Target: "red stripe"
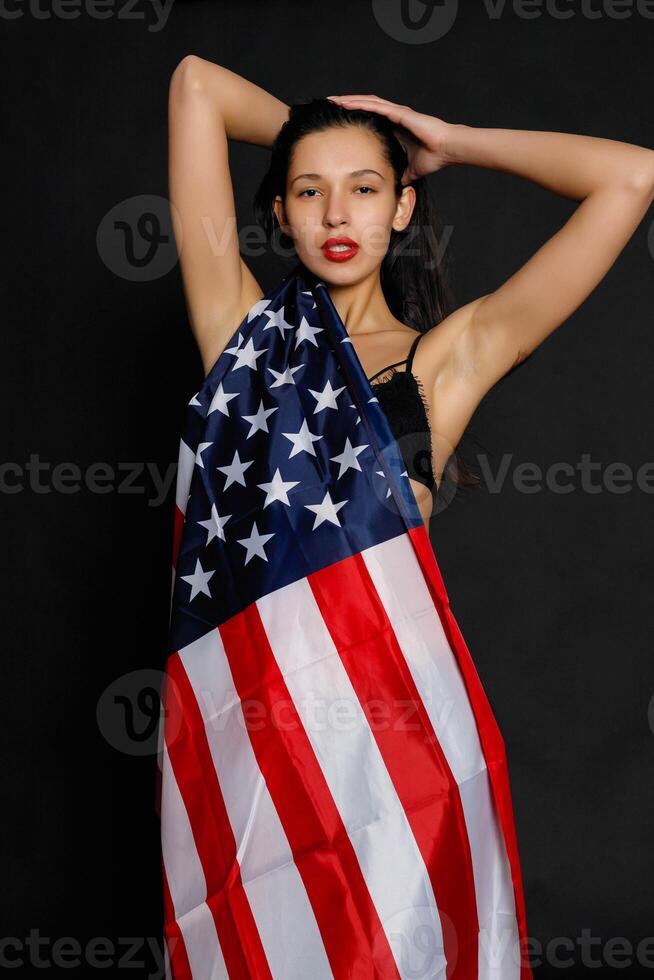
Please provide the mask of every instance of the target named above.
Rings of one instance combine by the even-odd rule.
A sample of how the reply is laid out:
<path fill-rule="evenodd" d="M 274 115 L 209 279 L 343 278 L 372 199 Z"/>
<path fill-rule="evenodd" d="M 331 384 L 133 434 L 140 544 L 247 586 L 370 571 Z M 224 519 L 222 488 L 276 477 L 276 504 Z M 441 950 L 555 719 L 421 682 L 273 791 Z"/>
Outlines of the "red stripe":
<path fill-rule="evenodd" d="M 445 634 L 459 664 L 475 718 L 483 751 L 487 764 L 490 781 L 509 859 L 514 890 L 518 931 L 523 952 L 520 980 L 534 980 L 528 960 L 529 942 L 527 932 L 523 886 L 504 740 L 497 724 L 469 650 L 452 612 L 444 582 L 424 524 L 408 531 L 433 600 L 440 617 Z"/>
<path fill-rule="evenodd" d="M 399 976 L 392 952 L 348 835 L 301 720 L 271 649 L 256 605 L 252 605 L 219 627 L 236 687 L 242 701 L 253 699 L 256 706 L 255 724 L 248 726 L 252 746 L 288 839 L 295 861 L 313 909 L 335 980 L 391 980 Z"/>
<path fill-rule="evenodd" d="M 425 863 L 440 914 L 448 977 L 463 980 L 477 976 L 478 960 L 477 936 L 479 932 L 471 852 L 458 786 L 444 754 L 387 615 L 361 554 L 357 554 L 310 575 L 308 580 L 323 617 L 369 723 Z"/>
<path fill-rule="evenodd" d="M 164 936 L 169 955 L 173 980 L 193 980 L 192 973 L 182 933 L 175 918 L 174 909 L 162 856 L 161 862 L 162 866 L 163 895 L 164 911 Z"/>
<path fill-rule="evenodd" d="M 191 685 L 178 654 L 172 654 L 167 661 L 167 675 L 173 683 L 166 685 L 167 701 L 165 708 L 167 744 L 172 767 L 188 814 L 197 850 L 207 882 L 207 903 L 212 913 L 229 976 L 234 980 L 248 980 L 253 976 L 260 980 L 271 978 L 264 951 L 241 879 L 236 853 L 236 845 L 206 737 L 205 726 Z"/>

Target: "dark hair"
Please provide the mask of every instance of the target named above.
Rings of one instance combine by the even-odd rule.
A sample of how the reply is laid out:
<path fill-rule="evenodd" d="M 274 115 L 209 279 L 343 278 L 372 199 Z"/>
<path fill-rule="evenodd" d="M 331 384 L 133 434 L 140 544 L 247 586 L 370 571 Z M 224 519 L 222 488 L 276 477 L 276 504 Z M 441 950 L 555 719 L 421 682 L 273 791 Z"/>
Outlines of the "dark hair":
<path fill-rule="evenodd" d="M 391 230 L 389 245 L 381 264 L 380 281 L 386 302 L 395 317 L 419 332 L 424 333 L 443 320 L 453 309 L 452 298 L 446 279 L 444 261 L 438 250 L 442 237 L 442 227 L 425 179 L 410 181 L 416 192 L 416 201 L 409 224 L 403 231 Z M 386 158 L 395 173 L 395 193 L 399 197 L 403 188 L 401 179 L 408 164 L 408 156 L 394 132 L 403 129 L 381 114 L 361 109 L 348 109 L 325 98 L 314 98 L 309 101 L 290 105 L 288 119 L 282 126 L 271 147 L 270 165 L 253 199 L 254 215 L 272 242 L 277 233 L 283 247 L 292 248 L 292 239 L 281 231 L 271 205 L 278 194 L 285 201 L 287 176 L 294 147 L 304 136 L 336 126 L 357 125 L 376 134 Z M 480 481 L 455 450 L 446 464 L 439 489 L 439 497 L 447 481 L 454 488 L 477 485 Z"/>

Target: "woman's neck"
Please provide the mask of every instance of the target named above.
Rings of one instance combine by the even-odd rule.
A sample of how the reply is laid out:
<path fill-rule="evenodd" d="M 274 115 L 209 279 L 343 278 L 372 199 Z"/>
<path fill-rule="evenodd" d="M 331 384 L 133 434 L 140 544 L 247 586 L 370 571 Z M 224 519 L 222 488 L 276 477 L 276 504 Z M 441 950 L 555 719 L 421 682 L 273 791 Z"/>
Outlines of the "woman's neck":
<path fill-rule="evenodd" d="M 355 283 L 346 285 L 325 283 L 333 303 L 346 329 L 349 336 L 354 336 L 378 332 L 387 329 L 396 329 L 402 325 L 393 315 L 384 296 L 378 272 L 376 271 L 368 277 Z"/>

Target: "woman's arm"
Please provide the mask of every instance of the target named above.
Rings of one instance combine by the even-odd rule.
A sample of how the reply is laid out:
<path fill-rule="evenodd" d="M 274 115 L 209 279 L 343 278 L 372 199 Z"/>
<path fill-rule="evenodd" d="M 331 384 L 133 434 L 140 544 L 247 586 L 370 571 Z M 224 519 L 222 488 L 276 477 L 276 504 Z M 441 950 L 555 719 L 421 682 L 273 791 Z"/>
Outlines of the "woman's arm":
<path fill-rule="evenodd" d="M 451 416 L 457 417 L 451 431 L 461 432 L 479 401 L 492 385 L 532 351 L 579 306 L 608 271 L 646 213 L 654 197 L 654 151 L 637 145 L 600 138 L 553 132 L 476 128 L 454 124 L 372 95 L 329 96 L 340 104 L 382 113 L 399 127 L 397 134 L 408 153 L 407 180 L 419 178 L 452 163 L 478 165 L 522 176 L 562 195 L 582 201 L 571 217 L 517 272 L 495 291 L 472 301 L 450 315 L 421 343 L 421 357 L 431 365 L 433 387 L 440 387 L 439 396 L 447 389 Z"/>
<path fill-rule="evenodd" d="M 455 124 L 448 127 L 441 146 L 446 163 L 467 163 L 505 171 L 531 180 L 559 194 L 582 202 L 565 224 L 525 264 L 498 289 L 472 304 L 469 343 L 476 374 L 484 391 L 529 354 L 579 306 L 609 270 L 645 215 L 654 197 L 654 152 L 644 147 L 606 139 L 565 133 L 472 128 Z"/>
<path fill-rule="evenodd" d="M 174 70 L 169 89 L 169 191 L 186 300 L 191 327 L 200 351 L 205 372 L 212 366 L 247 310 L 263 293 L 240 255 L 235 206 L 228 156 L 228 138 L 269 147 L 288 116 L 288 106 L 257 86 L 228 69 L 193 55 L 186 55 Z"/>

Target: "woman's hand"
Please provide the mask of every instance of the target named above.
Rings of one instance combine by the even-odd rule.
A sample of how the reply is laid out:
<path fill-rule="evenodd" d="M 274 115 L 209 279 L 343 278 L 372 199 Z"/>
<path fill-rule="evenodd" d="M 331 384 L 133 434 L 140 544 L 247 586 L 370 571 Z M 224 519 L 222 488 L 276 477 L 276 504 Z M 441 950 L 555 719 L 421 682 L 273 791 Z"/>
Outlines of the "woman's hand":
<path fill-rule="evenodd" d="M 386 116 L 399 127 L 394 133 L 408 155 L 408 165 L 402 177 L 402 183 L 405 184 L 439 170 L 450 162 L 445 155 L 446 141 L 450 126 L 439 118 L 418 112 L 405 105 L 396 104 L 374 95 L 327 96 L 327 98 L 346 108 L 361 109 L 379 113 Z"/>

